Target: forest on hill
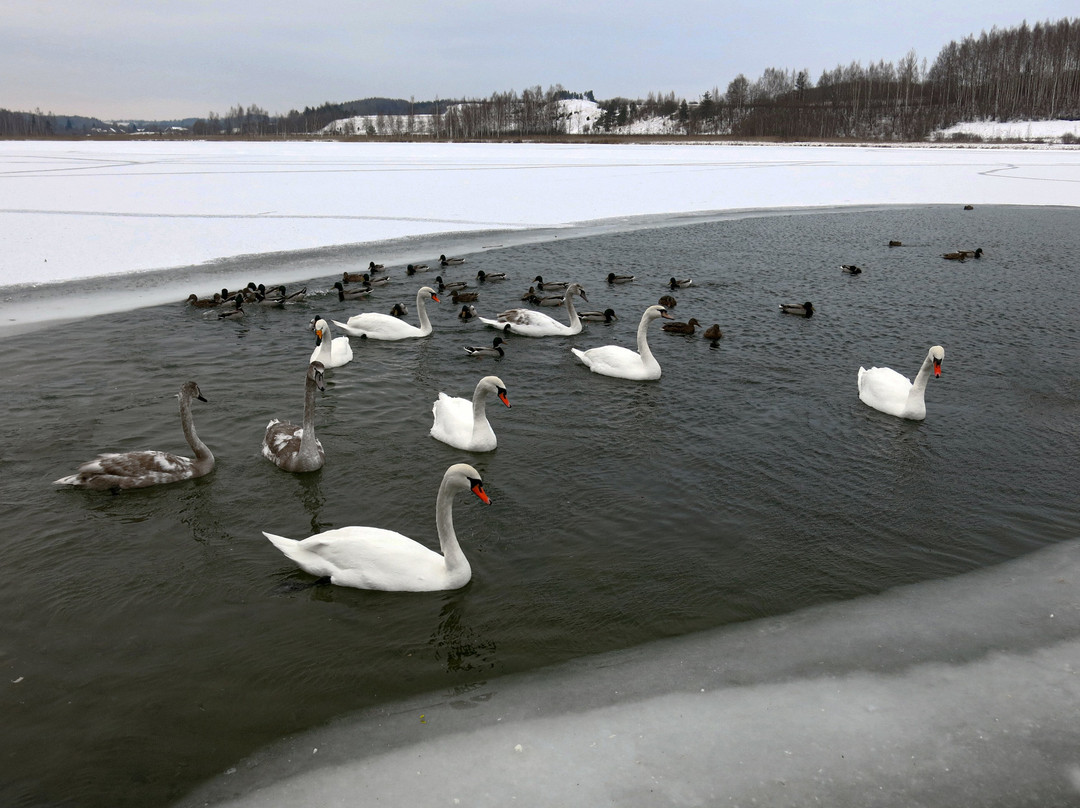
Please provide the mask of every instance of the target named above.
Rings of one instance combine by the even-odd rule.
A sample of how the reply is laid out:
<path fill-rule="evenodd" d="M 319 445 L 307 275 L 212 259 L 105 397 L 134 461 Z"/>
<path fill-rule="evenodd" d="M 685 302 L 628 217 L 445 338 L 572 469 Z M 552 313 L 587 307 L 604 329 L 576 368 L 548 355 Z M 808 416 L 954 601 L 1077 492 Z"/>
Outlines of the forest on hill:
<path fill-rule="evenodd" d="M 806 69 L 769 68 L 753 81 L 740 73 L 722 90 L 715 86 L 694 100 L 650 92 L 645 98 L 596 100 L 591 92 L 573 93 L 559 86 L 492 93 L 491 97 L 424 101 L 378 98 L 320 105 L 273 116 L 256 104 L 181 122 L 128 122 L 122 125 L 92 119 L 0 110 L 0 137 L 41 137 L 92 134 L 154 133 L 178 137 L 285 137 L 318 134 L 336 121 L 367 118 L 365 126 L 348 133 L 358 138 L 493 139 L 503 138 L 628 135 L 640 121 L 663 121 L 662 132 L 690 136 L 781 139 L 853 139 L 875 141 L 919 141 L 960 121 L 1080 119 L 1080 17 L 993 30 L 948 43 L 930 64 L 911 51 L 896 63 L 881 61 L 867 65 L 855 62 L 824 71 L 815 81 Z M 565 101 L 574 98 L 597 102 L 596 116 L 585 130 L 571 127 Z"/>

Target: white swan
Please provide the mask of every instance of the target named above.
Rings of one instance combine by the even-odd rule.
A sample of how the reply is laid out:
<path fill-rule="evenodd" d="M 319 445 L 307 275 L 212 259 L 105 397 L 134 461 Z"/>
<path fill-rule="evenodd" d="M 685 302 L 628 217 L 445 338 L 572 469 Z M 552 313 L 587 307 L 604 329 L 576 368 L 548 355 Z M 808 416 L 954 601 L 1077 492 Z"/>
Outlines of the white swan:
<path fill-rule="evenodd" d="M 425 308 L 425 300 L 441 301 L 432 287 L 424 286 L 419 289 L 416 296 L 416 307 L 420 323 L 419 328 L 392 315 L 372 312 L 351 316 L 345 324 L 334 320 L 334 324 L 350 335 L 379 340 L 396 340 L 429 336 L 433 329 Z"/>
<path fill-rule="evenodd" d="M 860 367 L 858 375 L 859 398 L 867 405 L 884 413 L 911 420 L 924 420 L 926 413 L 924 394 L 932 368 L 934 376 L 940 376 L 944 350 L 942 346 L 932 346 L 924 360 L 913 383 L 894 369 L 873 367 L 868 370 Z"/>
<path fill-rule="evenodd" d="M 192 398 L 207 402 L 195 381 L 187 381 L 178 392 L 180 416 L 185 437 L 195 455 L 194 459 L 160 451 L 142 451 L 102 454 L 95 459 L 81 465 L 75 474 L 58 479 L 54 483 L 98 490 L 111 490 L 115 492 L 122 489 L 141 488 L 204 476 L 214 469 L 215 457 L 197 435 L 194 427 L 191 408 Z"/>
<path fill-rule="evenodd" d="M 436 522 L 442 555 L 399 533 L 377 527 L 351 526 L 327 531 L 299 541 L 264 532 L 265 536 L 289 558 L 308 573 L 329 579 L 334 584 L 364 589 L 391 591 L 440 591 L 461 588 L 471 579 L 471 568 L 459 545 L 452 523 L 452 498 L 459 492 L 470 490 L 486 504 L 491 504 L 479 474 L 470 464 L 456 464 L 447 468 L 439 488 L 436 506 Z"/>
<path fill-rule="evenodd" d="M 348 337 L 344 336 L 334 338 L 326 320 L 320 317 L 311 319 L 310 327 L 316 334 L 317 345 L 308 362 L 319 362 L 326 368 L 340 367 L 351 361 L 353 357 L 352 349 Z"/>
<path fill-rule="evenodd" d="M 325 453 L 322 445 L 315 435 L 315 390 L 325 390 L 324 367 L 320 362 L 311 362 L 306 373 L 304 415 L 302 426 L 274 419 L 270 421 L 266 427 L 262 449 L 263 456 L 285 471 L 294 472 L 306 472 L 318 470 L 325 464 Z"/>
<path fill-rule="evenodd" d="M 637 351 L 614 345 L 603 346 L 583 351 L 572 347 L 571 351 L 593 372 L 603 375 L 634 380 L 652 380 L 659 379 L 661 375 L 661 367 L 650 351 L 647 341 L 647 332 L 650 321 L 660 318 L 672 319 L 664 306 L 654 305 L 647 308 L 641 318 L 637 331 Z"/>
<path fill-rule="evenodd" d="M 571 299 L 575 293 L 588 303 L 584 289 L 578 283 L 571 283 L 563 296 L 564 305 L 569 314 L 569 325 L 564 324 L 546 314 L 528 309 L 512 309 L 498 314 L 496 320 L 480 317 L 481 322 L 504 331 L 518 335 L 539 337 L 546 336 L 566 336 L 578 334 L 582 329 L 582 323 Z"/>
<path fill-rule="evenodd" d="M 486 415 L 486 398 L 493 392 L 508 409 L 511 405 L 508 400 L 506 386 L 498 376 L 483 377 L 477 384 L 471 401 L 461 397 L 450 397 L 441 391 L 432 408 L 434 422 L 429 434 L 433 437 L 458 449 L 476 452 L 493 451 L 497 446 L 497 439 Z"/>

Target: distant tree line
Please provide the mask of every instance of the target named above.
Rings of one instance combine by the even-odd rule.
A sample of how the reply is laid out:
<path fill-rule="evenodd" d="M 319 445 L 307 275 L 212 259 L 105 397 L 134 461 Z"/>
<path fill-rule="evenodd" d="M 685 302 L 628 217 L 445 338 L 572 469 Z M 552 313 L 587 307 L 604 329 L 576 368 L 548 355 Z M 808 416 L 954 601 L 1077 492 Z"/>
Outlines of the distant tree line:
<path fill-rule="evenodd" d="M 649 93 L 645 99 L 614 98 L 600 101 L 598 114 L 584 126 L 584 134 L 628 134 L 642 120 L 661 120 L 668 134 L 795 139 L 921 140 L 955 123 L 969 120 L 1080 119 L 1080 17 L 986 32 L 945 46 L 931 65 L 911 51 L 895 64 L 883 61 L 866 65 L 856 62 L 823 71 L 815 83 L 807 70 L 767 69 L 755 81 L 738 74 L 723 92 L 716 86 L 691 102 L 672 93 Z M 272 115 L 257 105 L 237 105 L 224 114 L 211 113 L 189 125 L 193 136 L 254 138 L 310 135 L 344 119 L 358 121 L 346 135 L 385 138 L 419 137 L 455 140 L 559 136 L 571 131 L 563 100 L 576 97 L 596 101 L 591 92 L 577 95 L 557 85 L 544 90 L 537 86 L 518 92 L 497 92 L 486 98 L 424 101 L 382 98 L 333 103 Z M 0 137 L 45 137 L 100 130 L 97 119 L 64 119 L 37 111 L 30 113 L 0 110 Z"/>

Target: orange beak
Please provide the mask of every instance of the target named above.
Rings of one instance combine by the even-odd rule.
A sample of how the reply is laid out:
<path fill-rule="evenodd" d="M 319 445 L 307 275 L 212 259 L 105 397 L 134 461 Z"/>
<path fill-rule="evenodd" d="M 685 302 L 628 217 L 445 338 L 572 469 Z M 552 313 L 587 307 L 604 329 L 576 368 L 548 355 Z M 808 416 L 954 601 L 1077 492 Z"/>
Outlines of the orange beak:
<path fill-rule="evenodd" d="M 481 482 L 477 481 L 471 488 L 472 492 L 483 502 L 486 504 L 491 504 L 491 500 L 484 490 Z"/>
<path fill-rule="evenodd" d="M 433 301 L 437 302 L 441 302 L 439 297 L 434 293 L 432 293 L 431 298 Z"/>
<path fill-rule="evenodd" d="M 315 333 L 316 333 L 317 339 L 319 341 L 321 341 L 323 337 L 323 330 L 321 329 L 317 329 Z"/>
<path fill-rule="evenodd" d="M 511 407 L 509 400 L 508 402 L 507 392 L 504 390 L 498 390 L 498 397 L 504 404 L 507 408 Z"/>
<path fill-rule="evenodd" d="M 934 359 L 934 373 L 935 377 L 940 377 L 941 373 L 941 360 Z"/>

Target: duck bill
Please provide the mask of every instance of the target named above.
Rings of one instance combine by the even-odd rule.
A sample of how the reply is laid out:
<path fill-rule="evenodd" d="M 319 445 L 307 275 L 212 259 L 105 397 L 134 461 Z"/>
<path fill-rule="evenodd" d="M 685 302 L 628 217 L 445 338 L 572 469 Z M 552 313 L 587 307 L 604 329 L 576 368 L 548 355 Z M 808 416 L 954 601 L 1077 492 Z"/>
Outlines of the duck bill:
<path fill-rule="evenodd" d="M 940 377 L 941 373 L 941 359 L 934 359 L 934 377 Z"/>
<path fill-rule="evenodd" d="M 512 406 L 508 400 L 507 392 L 505 389 L 501 389 L 497 393 L 498 397 L 507 408 L 509 408 Z"/>
<path fill-rule="evenodd" d="M 471 487 L 472 492 L 483 502 L 486 504 L 491 504 L 490 498 L 484 490 L 481 482 L 477 480 Z"/>

